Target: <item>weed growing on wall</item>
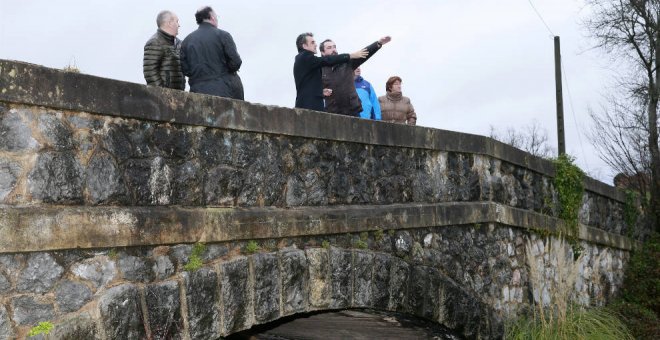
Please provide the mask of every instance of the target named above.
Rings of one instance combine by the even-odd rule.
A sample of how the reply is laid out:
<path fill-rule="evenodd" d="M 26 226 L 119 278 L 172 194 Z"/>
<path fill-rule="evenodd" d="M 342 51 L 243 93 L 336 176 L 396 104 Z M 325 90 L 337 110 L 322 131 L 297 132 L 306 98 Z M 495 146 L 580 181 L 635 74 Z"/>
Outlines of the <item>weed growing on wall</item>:
<path fill-rule="evenodd" d="M 28 334 L 29 337 L 33 337 L 39 335 L 48 335 L 53 328 L 54 326 L 51 322 L 45 321 L 47 322 L 39 322 L 39 324 L 38 325 L 31 328 Z"/>
<path fill-rule="evenodd" d="M 201 268 L 203 264 L 201 257 L 206 250 L 205 244 L 201 243 L 196 243 L 193 247 L 191 255 L 190 255 L 188 263 L 184 266 L 184 270 L 189 271 L 195 271 Z"/>
<path fill-rule="evenodd" d="M 360 249 L 367 249 L 368 247 L 368 246 L 367 242 L 366 242 L 361 239 L 358 239 L 354 241 L 354 247 Z"/>
<path fill-rule="evenodd" d="M 382 229 L 378 229 L 374 231 L 374 236 L 375 240 L 379 242 L 380 241 L 383 239 L 384 235 L 384 233 Z"/>
<path fill-rule="evenodd" d="M 583 250 L 578 240 L 579 230 L 579 212 L 581 205 L 584 192 L 583 180 L 584 178 L 584 172 L 574 164 L 575 159 L 569 155 L 563 154 L 553 161 L 555 166 L 556 172 L 554 180 L 554 185 L 557 192 L 559 217 L 564 220 L 567 230 L 565 230 L 566 238 L 572 247 L 574 252 L 574 259 L 575 261 Z"/>
<path fill-rule="evenodd" d="M 571 235 L 577 236 L 578 232 L 578 216 L 584 192 L 583 182 L 584 174 L 582 170 L 574 164 L 574 158 L 562 153 L 554 162 L 556 173 L 554 180 L 554 185 L 557 192 L 559 203 L 559 217 L 565 221 L 569 229 L 567 232 Z"/>
<path fill-rule="evenodd" d="M 245 252 L 248 254 L 252 254 L 260 250 L 260 248 L 256 241 L 252 240 L 248 241 L 245 247 Z"/>

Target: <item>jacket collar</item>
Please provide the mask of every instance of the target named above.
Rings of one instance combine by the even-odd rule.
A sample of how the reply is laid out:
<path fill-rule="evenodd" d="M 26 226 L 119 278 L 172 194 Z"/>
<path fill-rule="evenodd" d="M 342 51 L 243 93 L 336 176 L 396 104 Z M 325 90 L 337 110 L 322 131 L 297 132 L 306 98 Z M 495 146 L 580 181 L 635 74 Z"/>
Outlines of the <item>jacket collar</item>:
<path fill-rule="evenodd" d="M 175 40 L 175 36 L 173 36 L 164 31 L 160 29 L 158 29 L 158 34 L 169 42 L 173 44 Z"/>
<path fill-rule="evenodd" d="M 398 101 L 402 99 L 402 93 L 400 92 L 389 92 L 389 90 L 386 94 L 387 98 L 393 101 Z"/>

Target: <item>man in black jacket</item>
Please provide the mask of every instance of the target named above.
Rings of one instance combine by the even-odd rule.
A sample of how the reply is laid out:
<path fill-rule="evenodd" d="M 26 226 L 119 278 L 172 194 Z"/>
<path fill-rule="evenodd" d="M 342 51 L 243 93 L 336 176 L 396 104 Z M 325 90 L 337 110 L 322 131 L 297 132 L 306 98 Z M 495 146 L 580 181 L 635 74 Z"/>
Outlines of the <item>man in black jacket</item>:
<path fill-rule="evenodd" d="M 325 108 L 327 112 L 357 117 L 363 109 L 355 87 L 354 76 L 354 70 L 376 53 L 382 46 L 392 40 L 388 35 L 365 47 L 369 54 L 366 58 L 353 59 L 348 63 L 339 64 L 332 66 L 324 66 L 322 69 L 322 75 L 323 89 L 331 89 L 331 95 L 325 98 Z M 338 55 L 336 45 L 332 40 L 328 39 L 320 43 L 320 49 L 322 56 L 327 56 Z"/>
<path fill-rule="evenodd" d="M 197 30 L 188 35 L 183 41 L 181 49 L 181 58 L 183 74 L 187 76 L 191 92 L 201 93 L 244 100 L 244 94 L 242 82 L 237 73 L 242 63 L 232 36 L 227 32 L 217 28 L 218 24 L 217 16 L 211 7 L 206 6 L 196 12 L 195 17 L 199 26 Z"/>
<path fill-rule="evenodd" d="M 143 74 L 148 85 L 151 85 L 183 90 L 185 89 L 185 79 L 181 70 L 180 59 L 180 51 L 181 41 L 175 37 L 177 36 L 179 27 L 179 20 L 177 16 L 170 11 L 161 11 L 157 16 L 157 24 L 158 30 L 147 42 L 144 47 L 143 68 Z"/>
<path fill-rule="evenodd" d="M 330 91 L 325 92 L 322 87 L 321 74 L 321 67 L 328 65 L 333 65 L 347 62 L 352 59 L 364 58 L 369 54 L 365 49 L 349 54 L 343 54 L 320 57 L 315 56 L 316 52 L 317 46 L 312 33 L 301 33 L 296 40 L 296 45 L 299 53 L 295 58 L 294 67 L 293 71 L 297 93 L 295 107 L 315 110 L 324 112 L 323 95 L 330 95 Z"/>

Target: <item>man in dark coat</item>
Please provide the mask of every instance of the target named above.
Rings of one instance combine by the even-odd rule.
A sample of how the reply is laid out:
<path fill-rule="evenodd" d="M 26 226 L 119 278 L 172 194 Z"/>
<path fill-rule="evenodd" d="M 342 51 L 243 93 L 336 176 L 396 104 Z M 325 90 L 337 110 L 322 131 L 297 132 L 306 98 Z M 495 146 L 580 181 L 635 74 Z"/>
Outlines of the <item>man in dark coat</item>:
<path fill-rule="evenodd" d="M 184 39 L 181 49 L 181 57 L 183 73 L 187 76 L 191 92 L 207 94 L 244 100 L 244 94 L 242 82 L 237 73 L 242 63 L 232 36 L 227 32 L 217 28 L 218 24 L 217 16 L 211 7 L 206 6 L 197 11 L 195 15 L 199 27 Z"/>
<path fill-rule="evenodd" d="M 147 42 L 144 47 L 143 68 L 143 74 L 148 85 L 151 85 L 183 90 L 185 89 L 185 79 L 181 70 L 180 59 L 180 51 L 181 41 L 175 37 L 178 33 L 179 25 L 178 17 L 170 11 L 161 11 L 157 16 L 157 24 L 158 30 Z"/>
<path fill-rule="evenodd" d="M 293 71 L 297 93 L 295 107 L 315 110 L 320 111 L 324 111 L 323 95 L 330 95 L 330 91 L 324 92 L 321 79 L 321 67 L 328 65 L 333 65 L 347 62 L 352 59 L 365 58 L 368 54 L 365 49 L 349 54 L 342 54 L 320 57 L 315 56 L 316 52 L 317 46 L 312 33 L 303 33 L 298 36 L 296 40 L 296 45 L 299 53 L 295 58 L 294 67 Z"/>
<path fill-rule="evenodd" d="M 325 98 L 325 108 L 327 112 L 358 117 L 363 109 L 358 95 L 356 91 L 354 79 L 354 70 L 376 53 L 382 46 L 391 40 L 390 36 L 385 36 L 365 48 L 369 53 L 367 57 L 358 59 L 353 59 L 348 63 L 339 64 L 332 66 L 323 66 L 322 73 L 323 88 L 332 90 L 332 94 Z M 336 45 L 332 40 L 328 39 L 320 43 L 320 49 L 322 56 L 327 56 L 338 55 Z"/>

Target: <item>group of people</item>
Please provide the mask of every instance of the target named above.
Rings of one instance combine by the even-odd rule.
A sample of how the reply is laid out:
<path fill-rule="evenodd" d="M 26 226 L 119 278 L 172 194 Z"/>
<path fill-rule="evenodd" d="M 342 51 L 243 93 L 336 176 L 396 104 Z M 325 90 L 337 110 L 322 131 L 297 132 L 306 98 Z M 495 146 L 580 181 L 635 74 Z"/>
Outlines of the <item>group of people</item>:
<path fill-rule="evenodd" d="M 396 76 L 390 77 L 386 83 L 386 95 L 377 98 L 374 88 L 361 75 L 360 66 L 392 39 L 388 35 L 360 50 L 349 54 L 339 54 L 335 43 L 328 38 L 320 44 L 321 57 L 316 56 L 317 46 L 312 33 L 302 33 L 296 39 L 298 54 L 295 58 L 293 71 L 297 93 L 295 107 L 363 118 L 416 125 L 416 114 L 409 98 L 402 96 L 401 88 L 402 80 Z M 242 63 L 232 36 L 227 32 L 218 28 L 217 15 L 211 7 L 205 5 L 194 14 L 199 28 L 191 33 L 182 41 L 176 37 L 180 26 L 178 17 L 172 11 L 161 11 L 156 18 L 158 30 L 147 42 L 144 48 L 143 71 L 146 84 L 184 90 L 186 76 L 192 92 L 244 100 L 243 85 L 238 73 Z"/>

